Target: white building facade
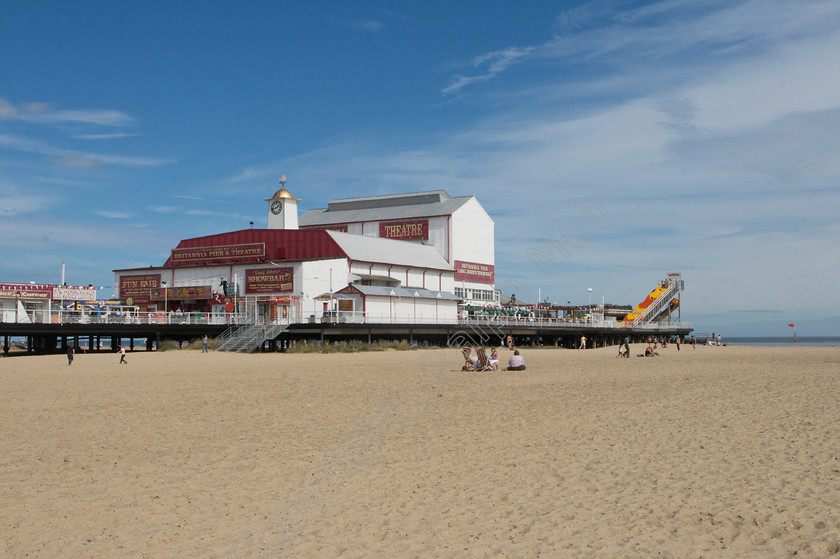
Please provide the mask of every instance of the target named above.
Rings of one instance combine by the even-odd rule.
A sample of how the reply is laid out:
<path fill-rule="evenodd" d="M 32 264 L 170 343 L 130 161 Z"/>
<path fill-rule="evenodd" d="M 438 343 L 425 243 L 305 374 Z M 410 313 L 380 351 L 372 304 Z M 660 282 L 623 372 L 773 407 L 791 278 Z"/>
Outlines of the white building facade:
<path fill-rule="evenodd" d="M 341 199 L 330 202 L 327 208 L 309 210 L 299 217 L 300 229 L 327 229 L 361 236 L 394 239 L 434 247 L 454 270 L 454 294 L 470 305 L 484 306 L 494 304 L 495 271 L 494 222 L 474 196 L 452 197 L 442 190 L 413 193 Z"/>
<path fill-rule="evenodd" d="M 217 322 L 230 320 L 231 313 L 265 323 L 306 322 L 457 323 L 459 296 L 454 293 L 460 283 L 456 269 L 435 246 L 386 236 L 363 235 L 324 228 L 298 229 L 297 201 L 284 186 L 268 199 L 267 229 L 250 229 L 182 240 L 163 266 L 114 271 L 118 298 L 126 304 L 169 317 L 172 313 L 190 320 Z M 472 254 L 462 250 L 465 258 Z"/>

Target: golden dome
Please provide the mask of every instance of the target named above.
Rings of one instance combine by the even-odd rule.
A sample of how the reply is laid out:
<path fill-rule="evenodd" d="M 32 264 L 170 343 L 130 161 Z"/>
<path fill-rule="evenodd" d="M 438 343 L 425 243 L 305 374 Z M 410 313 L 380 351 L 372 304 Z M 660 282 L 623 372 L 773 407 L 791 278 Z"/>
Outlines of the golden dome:
<path fill-rule="evenodd" d="M 293 195 L 284 187 L 275 192 L 273 197 L 265 199 L 265 201 L 278 200 L 283 199 L 287 199 L 294 200 L 298 202 L 302 200 L 295 199 Z"/>

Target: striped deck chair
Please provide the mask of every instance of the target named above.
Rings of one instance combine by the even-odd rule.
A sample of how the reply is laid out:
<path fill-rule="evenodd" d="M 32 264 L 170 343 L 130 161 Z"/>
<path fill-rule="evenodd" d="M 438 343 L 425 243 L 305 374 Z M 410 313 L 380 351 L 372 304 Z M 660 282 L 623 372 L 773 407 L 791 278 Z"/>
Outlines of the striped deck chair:
<path fill-rule="evenodd" d="M 478 359 L 478 366 L 476 367 L 476 371 L 491 371 L 492 367 L 489 362 L 489 358 L 484 347 L 478 347 L 476 351 Z"/>

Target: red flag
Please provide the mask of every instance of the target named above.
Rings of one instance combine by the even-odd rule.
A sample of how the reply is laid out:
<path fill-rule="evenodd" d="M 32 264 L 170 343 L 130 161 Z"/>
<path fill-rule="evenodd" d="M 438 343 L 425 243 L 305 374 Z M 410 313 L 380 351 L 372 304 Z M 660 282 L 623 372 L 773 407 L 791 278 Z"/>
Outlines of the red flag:
<path fill-rule="evenodd" d="M 795 327 L 795 324 L 793 323 L 788 324 L 789 327 Z"/>

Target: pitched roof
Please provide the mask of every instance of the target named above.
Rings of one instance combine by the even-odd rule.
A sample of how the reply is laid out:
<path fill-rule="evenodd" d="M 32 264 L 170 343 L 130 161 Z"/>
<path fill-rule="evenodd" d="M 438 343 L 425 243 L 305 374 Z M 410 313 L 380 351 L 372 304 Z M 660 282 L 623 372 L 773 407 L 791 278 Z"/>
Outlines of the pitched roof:
<path fill-rule="evenodd" d="M 346 293 L 355 290 L 365 296 L 389 296 L 403 298 L 423 298 L 456 301 L 461 299 L 450 292 L 430 290 L 421 288 L 402 287 L 372 286 L 354 284 L 339 291 L 339 293 Z"/>
<path fill-rule="evenodd" d="M 377 262 L 419 268 L 427 268 L 450 271 L 455 270 L 443 257 L 435 247 L 412 242 L 358 235 L 334 231 L 325 231 L 350 260 L 366 262 Z"/>
<path fill-rule="evenodd" d="M 475 196 L 450 197 L 444 190 L 340 199 L 330 202 L 328 208 L 310 209 L 298 218 L 300 227 L 308 227 L 369 221 L 379 221 L 451 215 Z"/>

